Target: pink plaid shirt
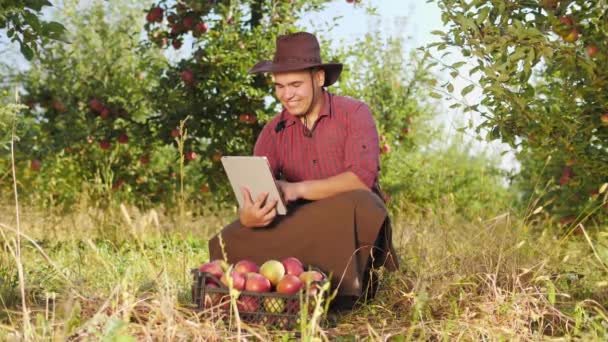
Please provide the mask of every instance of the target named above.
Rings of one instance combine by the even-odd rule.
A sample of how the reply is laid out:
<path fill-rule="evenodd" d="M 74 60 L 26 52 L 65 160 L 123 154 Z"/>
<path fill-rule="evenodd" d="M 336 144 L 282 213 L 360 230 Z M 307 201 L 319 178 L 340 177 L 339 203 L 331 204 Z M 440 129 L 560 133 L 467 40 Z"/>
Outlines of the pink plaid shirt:
<path fill-rule="evenodd" d="M 379 167 L 379 140 L 375 123 L 368 104 L 348 97 L 330 95 L 326 90 L 324 105 L 315 124 L 310 131 L 297 117 L 293 116 L 285 109 L 270 120 L 264 127 L 257 140 L 254 150 L 254 155 L 268 157 L 275 178 L 293 182 L 326 178 L 351 170 L 371 189 L 377 186 Z"/>

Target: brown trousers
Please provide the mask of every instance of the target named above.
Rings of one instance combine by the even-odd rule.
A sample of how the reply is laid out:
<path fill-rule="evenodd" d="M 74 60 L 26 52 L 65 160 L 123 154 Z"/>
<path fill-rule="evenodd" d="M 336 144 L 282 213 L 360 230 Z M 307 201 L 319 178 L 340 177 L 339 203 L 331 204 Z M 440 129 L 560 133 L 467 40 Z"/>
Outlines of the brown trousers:
<path fill-rule="evenodd" d="M 338 289 L 338 297 L 359 298 L 363 296 L 368 298 L 375 296 L 375 286 L 371 294 L 369 290 L 371 269 L 383 266 L 391 271 L 398 270 L 398 259 L 393 248 L 391 226 L 384 203 L 377 194 L 364 190 L 357 190 L 339 194 L 322 200 L 300 203 L 289 208 L 288 215 L 276 217 L 272 224 L 263 228 L 246 228 L 241 225 L 238 219 L 225 227 L 209 241 L 210 259 L 223 259 L 220 235 L 229 264 L 242 259 L 249 259 L 259 264 L 271 259 L 280 260 L 287 257 L 294 256 L 301 260 L 304 265 L 313 265 L 331 275 L 332 289 Z"/>

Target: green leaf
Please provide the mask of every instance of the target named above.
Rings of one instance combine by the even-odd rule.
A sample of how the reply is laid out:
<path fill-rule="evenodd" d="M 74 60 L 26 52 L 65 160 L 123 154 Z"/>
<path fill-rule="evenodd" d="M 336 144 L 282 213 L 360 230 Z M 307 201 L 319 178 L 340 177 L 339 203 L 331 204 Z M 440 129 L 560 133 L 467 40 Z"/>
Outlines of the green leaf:
<path fill-rule="evenodd" d="M 28 61 L 32 60 L 34 53 L 32 49 L 26 44 L 25 43 L 21 43 L 20 50 L 23 55 Z"/>
<path fill-rule="evenodd" d="M 40 22 L 37 16 L 31 12 L 29 11 L 24 11 L 23 14 L 25 21 L 31 26 L 34 31 L 39 32 L 41 28 Z"/>
<path fill-rule="evenodd" d="M 465 96 L 473 90 L 475 86 L 472 84 L 471 84 L 462 89 L 461 94 L 463 96 Z"/>
<path fill-rule="evenodd" d="M 454 89 L 454 87 L 452 83 L 450 83 L 447 85 L 447 89 L 449 93 L 452 93 Z"/>
<path fill-rule="evenodd" d="M 429 96 L 433 98 L 440 99 L 442 98 L 442 95 L 435 92 L 431 92 L 430 94 L 429 92 Z"/>

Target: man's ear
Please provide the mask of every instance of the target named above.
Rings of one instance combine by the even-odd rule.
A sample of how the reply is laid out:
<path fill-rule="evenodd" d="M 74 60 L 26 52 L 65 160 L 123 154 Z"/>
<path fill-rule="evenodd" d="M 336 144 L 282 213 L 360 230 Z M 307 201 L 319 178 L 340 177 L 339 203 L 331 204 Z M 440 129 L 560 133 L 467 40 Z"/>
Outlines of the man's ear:
<path fill-rule="evenodd" d="M 322 87 L 325 82 L 325 70 L 321 68 L 319 68 L 316 73 L 317 86 Z"/>

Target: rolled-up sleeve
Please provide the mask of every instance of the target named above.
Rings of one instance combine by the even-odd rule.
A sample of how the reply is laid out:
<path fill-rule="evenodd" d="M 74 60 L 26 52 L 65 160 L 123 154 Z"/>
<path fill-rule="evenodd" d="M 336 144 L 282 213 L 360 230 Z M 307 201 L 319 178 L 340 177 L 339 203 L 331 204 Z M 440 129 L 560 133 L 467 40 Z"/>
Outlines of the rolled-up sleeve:
<path fill-rule="evenodd" d="M 277 153 L 274 129 L 272 129 L 273 121 L 271 121 L 263 128 L 256 141 L 254 148 L 254 156 L 263 156 L 267 157 L 271 168 L 272 173 L 276 179 L 279 177 L 279 172 L 278 153 Z"/>
<path fill-rule="evenodd" d="M 348 121 L 348 127 L 345 148 L 345 165 L 347 170 L 356 174 L 363 183 L 371 189 L 378 177 L 379 161 L 379 139 L 376 125 L 369 106 L 365 104 L 361 104 L 351 115 Z"/>

